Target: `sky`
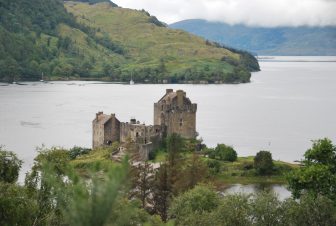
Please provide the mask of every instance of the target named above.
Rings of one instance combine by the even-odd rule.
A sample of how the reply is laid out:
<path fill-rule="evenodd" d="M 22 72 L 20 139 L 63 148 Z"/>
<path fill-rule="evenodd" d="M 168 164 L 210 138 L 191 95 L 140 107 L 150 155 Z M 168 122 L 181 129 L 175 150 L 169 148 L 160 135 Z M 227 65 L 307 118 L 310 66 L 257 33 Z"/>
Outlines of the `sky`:
<path fill-rule="evenodd" d="M 270 27 L 283 26 L 319 26 L 336 25 L 336 0 L 111 0 L 115 3 L 124 8 L 140 9 L 144 9 L 162 21 L 168 24 L 187 19 L 205 19 L 211 21 L 223 22 L 231 24 L 242 24 L 254 26 Z"/>

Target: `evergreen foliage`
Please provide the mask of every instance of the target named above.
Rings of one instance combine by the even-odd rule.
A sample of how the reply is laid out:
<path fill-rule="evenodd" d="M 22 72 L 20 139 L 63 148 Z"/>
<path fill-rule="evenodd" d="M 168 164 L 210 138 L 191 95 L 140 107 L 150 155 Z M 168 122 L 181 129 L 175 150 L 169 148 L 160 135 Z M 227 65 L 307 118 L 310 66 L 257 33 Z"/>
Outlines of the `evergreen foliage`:
<path fill-rule="evenodd" d="M 256 170 L 256 172 L 260 175 L 268 175 L 272 174 L 273 168 L 273 163 L 272 154 L 268 151 L 259 151 L 256 155 L 254 159 L 254 166 Z"/>
<path fill-rule="evenodd" d="M 167 146 L 171 156 L 156 170 L 147 162 L 134 166 L 130 173 L 127 158 L 117 164 L 110 160 L 110 150 L 95 150 L 79 155 L 81 148 L 75 147 L 70 151 L 59 148 L 48 149 L 41 147 L 31 172 L 27 174 L 24 185 L 15 184 L 17 172 L 21 165 L 21 160 L 13 157 L 15 167 L 14 180 L 0 181 L 0 225 L 110 225 L 164 225 L 162 221 L 167 222 L 165 225 L 197 225 L 201 226 L 226 225 L 246 226 L 251 225 L 293 226 L 300 225 L 306 226 L 315 225 L 327 226 L 336 224 L 336 207 L 331 184 L 324 181 L 316 181 L 322 185 L 314 191 L 309 183 L 303 184 L 299 188 L 305 190 L 298 199 L 289 198 L 282 201 L 273 193 L 263 192 L 249 195 L 237 194 L 231 195 L 227 194 L 223 196 L 212 187 L 200 184 L 197 176 L 202 177 L 202 169 L 205 164 L 196 153 L 191 154 L 185 150 L 185 141 L 175 134 L 167 138 Z M 305 153 L 305 164 L 297 173 L 301 173 L 309 167 L 322 165 L 329 166 L 330 171 L 334 168 L 335 147 L 328 138 L 313 142 L 313 147 Z M 94 159 L 93 164 L 85 168 L 78 168 L 80 161 L 85 161 L 89 157 Z M 175 173 L 172 168 L 180 169 L 179 179 L 173 181 L 171 176 Z M 324 172 L 315 171 L 316 178 L 324 179 Z M 12 153 L 1 150 L 1 157 Z M 325 193 L 321 187 L 328 188 L 330 193 Z M 132 178 L 132 185 L 130 190 L 128 178 Z M 2 173 L 7 163 L 0 165 Z M 85 169 L 87 173 L 84 177 L 81 172 Z M 184 179 L 185 184 L 181 184 L 180 178 Z M 73 154 L 77 157 L 71 161 Z M 312 167 L 308 172 L 317 169 Z M 101 156 L 97 157 L 100 152 Z"/>

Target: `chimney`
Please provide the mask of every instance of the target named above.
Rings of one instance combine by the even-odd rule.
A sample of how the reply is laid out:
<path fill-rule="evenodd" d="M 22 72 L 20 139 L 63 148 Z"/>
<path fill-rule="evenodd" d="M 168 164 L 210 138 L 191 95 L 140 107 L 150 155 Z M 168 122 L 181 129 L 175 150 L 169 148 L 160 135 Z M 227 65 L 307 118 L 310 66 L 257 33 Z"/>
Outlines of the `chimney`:
<path fill-rule="evenodd" d="M 182 107 L 183 103 L 183 99 L 185 94 L 183 90 L 178 90 L 176 91 L 177 97 L 177 102 L 178 106 Z"/>
<path fill-rule="evenodd" d="M 96 114 L 96 119 L 98 120 L 100 115 L 104 114 L 103 113 L 102 111 L 97 113 Z"/>
<path fill-rule="evenodd" d="M 166 89 L 166 94 L 172 93 L 173 91 L 173 89 Z"/>

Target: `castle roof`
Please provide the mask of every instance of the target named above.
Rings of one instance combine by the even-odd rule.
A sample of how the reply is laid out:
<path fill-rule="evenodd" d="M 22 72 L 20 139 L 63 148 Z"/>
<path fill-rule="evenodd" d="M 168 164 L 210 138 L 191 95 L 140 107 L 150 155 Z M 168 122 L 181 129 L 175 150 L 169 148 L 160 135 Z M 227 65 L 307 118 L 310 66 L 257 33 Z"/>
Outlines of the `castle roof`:
<path fill-rule="evenodd" d="M 190 98 L 186 97 L 186 92 L 185 92 L 182 90 L 176 90 L 174 93 L 173 89 L 166 89 L 166 94 L 157 102 L 159 103 L 164 101 L 166 103 L 172 103 L 174 99 L 178 97 L 180 95 L 181 95 L 185 103 L 191 104 Z"/>
<path fill-rule="evenodd" d="M 112 117 L 113 116 L 109 115 L 103 114 L 103 112 L 99 112 L 96 114 L 96 118 L 94 120 L 95 123 L 98 123 L 102 125 L 106 124 Z"/>
<path fill-rule="evenodd" d="M 175 97 L 177 96 L 176 92 L 169 92 L 171 93 L 167 93 L 158 101 L 160 102 L 164 100 L 166 101 L 171 100 Z"/>

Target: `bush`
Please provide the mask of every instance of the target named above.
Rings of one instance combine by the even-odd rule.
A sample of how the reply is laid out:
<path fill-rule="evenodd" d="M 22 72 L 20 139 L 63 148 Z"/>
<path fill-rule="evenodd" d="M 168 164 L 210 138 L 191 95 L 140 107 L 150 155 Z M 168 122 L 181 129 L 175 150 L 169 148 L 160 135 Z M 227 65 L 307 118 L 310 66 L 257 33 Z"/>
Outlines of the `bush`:
<path fill-rule="evenodd" d="M 207 161 L 207 165 L 210 170 L 211 175 L 212 174 L 216 174 L 220 172 L 221 165 L 219 161 L 217 160 L 211 160 L 211 159 Z"/>
<path fill-rule="evenodd" d="M 77 146 L 75 146 L 69 150 L 69 156 L 71 160 L 75 159 L 79 156 L 81 155 L 88 154 L 91 150 L 91 149 L 79 147 Z"/>
<path fill-rule="evenodd" d="M 272 174 L 273 169 L 273 165 L 272 154 L 268 151 L 261 151 L 257 153 L 254 159 L 254 166 L 256 170 L 257 174 L 262 175 L 267 175 Z"/>
<path fill-rule="evenodd" d="M 9 183 L 13 183 L 18 179 L 19 171 L 21 167 L 22 163 L 22 161 L 18 159 L 15 153 L 9 151 L 3 150 L 1 146 L 0 147 L 0 181 L 6 182 Z"/>
<path fill-rule="evenodd" d="M 225 145 L 226 144 L 218 144 L 215 149 L 216 157 L 217 158 L 219 158 L 221 160 L 233 162 L 237 160 L 237 153 L 233 148 L 233 147 Z"/>

